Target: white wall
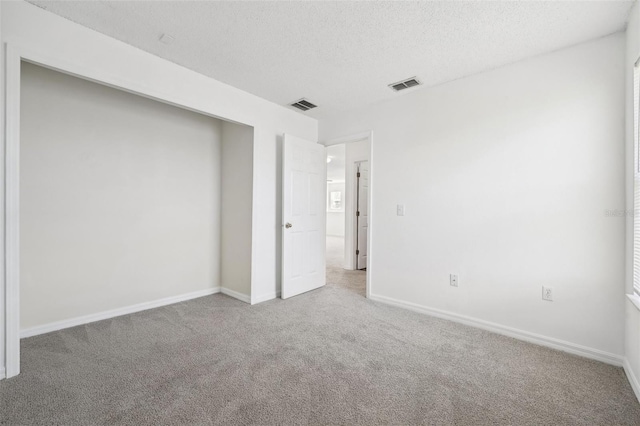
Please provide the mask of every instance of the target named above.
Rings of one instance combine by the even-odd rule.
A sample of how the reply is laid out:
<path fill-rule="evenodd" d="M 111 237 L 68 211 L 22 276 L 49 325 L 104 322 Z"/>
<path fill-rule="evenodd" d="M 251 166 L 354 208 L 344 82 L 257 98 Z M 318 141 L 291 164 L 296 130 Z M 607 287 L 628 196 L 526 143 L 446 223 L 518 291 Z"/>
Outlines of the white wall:
<path fill-rule="evenodd" d="M 344 211 L 340 212 L 333 211 L 331 212 L 327 212 L 327 235 L 330 236 L 344 237 L 345 233 L 345 215 Z"/>
<path fill-rule="evenodd" d="M 5 307 L 6 302 L 5 299 L 6 295 L 4 285 L 5 270 L 3 261 L 0 261 L 0 379 L 4 378 L 6 373 L 5 364 L 5 348 L 4 343 L 6 339 L 5 332 L 5 324 L 4 319 L 6 318 Z M 0 53 L 0 126 L 4 133 L 5 125 L 5 87 L 4 83 L 5 79 L 5 55 Z M 5 222 L 4 191 L 4 184 L 0 189 L 0 233 L 5 236 L 3 226 Z M 0 0 L 0 37 L 4 32 L 4 26 L 2 17 L 4 12 L 3 4 Z M 4 161 L 0 161 L 0 176 L 5 177 L 5 166 Z M 4 244 L 0 244 L 0 259 L 5 259 Z M 4 155 L 0 154 L 0 158 L 4 159 Z"/>
<path fill-rule="evenodd" d="M 327 214 L 326 234 L 330 236 L 337 236 L 344 237 L 345 231 L 345 213 L 344 209 L 345 195 L 345 182 L 327 182 L 327 206 L 329 205 L 330 199 L 330 193 L 336 191 L 340 191 L 342 194 L 343 209 L 340 211 L 330 211 L 327 207 Z"/>
<path fill-rule="evenodd" d="M 222 291 L 246 301 L 250 302 L 251 289 L 252 229 L 253 153 L 253 128 L 225 121 L 222 125 L 222 187 L 221 216 L 222 220 L 221 239 L 221 279 Z"/>
<path fill-rule="evenodd" d="M 253 166 L 253 212 L 261 212 L 252 216 L 252 267 L 251 297 L 257 301 L 276 297 L 280 280 L 279 272 L 280 256 L 279 250 L 281 194 L 281 178 L 279 168 L 282 133 L 288 133 L 311 140 L 317 140 L 317 121 L 296 112 L 219 82 L 59 17 L 25 2 L 3 2 L 0 26 L 2 42 L 44 58 L 53 66 L 59 68 L 72 68 L 84 76 L 111 84 L 136 93 L 140 93 L 207 114 L 254 127 Z M 3 315 L 0 321 L 0 329 L 4 330 L 5 324 Z M 0 294 L 4 294 L 4 281 L 0 285 Z M 0 354 L 4 354 L 4 347 L 0 347 Z"/>
<path fill-rule="evenodd" d="M 633 199 L 634 157 L 633 124 L 633 65 L 640 55 L 640 5 L 636 1 L 630 15 L 627 30 L 626 39 L 627 45 L 625 67 L 626 75 L 625 82 L 626 104 L 626 189 L 627 211 L 633 211 L 634 205 Z M 625 369 L 636 394 L 640 400 L 640 310 L 627 298 L 626 303 L 625 365 Z M 626 228 L 627 243 L 626 248 L 626 290 L 630 295 L 633 291 L 633 216 L 627 213 Z"/>
<path fill-rule="evenodd" d="M 327 235 L 344 237 L 345 229 L 345 214 L 344 210 L 345 196 L 345 144 L 339 144 L 332 146 L 326 148 L 327 158 L 331 160 L 327 165 L 327 202 L 326 225 L 326 231 Z M 329 210 L 330 198 L 330 193 L 334 191 L 338 191 L 342 192 L 342 206 L 341 211 Z"/>
<path fill-rule="evenodd" d="M 27 47 L 49 57 L 59 64 L 70 64 L 83 69 L 84 73 L 99 79 L 106 77 L 113 83 L 135 92 L 143 91 L 171 102 L 215 116 L 254 127 L 254 188 L 253 209 L 261 213 L 253 216 L 253 256 L 252 293 L 262 298 L 275 296 L 279 281 L 276 268 L 279 263 L 279 253 L 274 249 L 280 232 L 280 218 L 277 214 L 281 203 L 278 197 L 281 188 L 278 153 L 282 133 L 288 133 L 311 140 L 317 140 L 317 121 L 292 110 L 275 104 L 172 63 L 111 38 L 83 27 L 24 2 L 8 2 L 3 4 L 2 15 L 2 36 L 3 42 Z"/>
<path fill-rule="evenodd" d="M 398 95 L 397 99 L 321 121 L 321 141 L 372 130 L 372 213 L 374 217 L 371 277 L 372 296 L 381 300 L 471 323 L 618 363 L 623 352 L 624 278 L 624 219 L 606 217 L 605 209 L 624 209 L 624 34 L 620 33 L 608 37 L 537 57 L 435 87 Z M 541 285 L 553 287 L 554 302 L 541 301 Z M 459 288 L 449 287 L 449 273 L 459 273 Z M 396 217 L 397 203 L 406 204 L 406 216 Z"/>
<path fill-rule="evenodd" d="M 23 62 L 21 101 L 21 330 L 54 322 L 220 286 L 220 179 L 221 121 Z"/>

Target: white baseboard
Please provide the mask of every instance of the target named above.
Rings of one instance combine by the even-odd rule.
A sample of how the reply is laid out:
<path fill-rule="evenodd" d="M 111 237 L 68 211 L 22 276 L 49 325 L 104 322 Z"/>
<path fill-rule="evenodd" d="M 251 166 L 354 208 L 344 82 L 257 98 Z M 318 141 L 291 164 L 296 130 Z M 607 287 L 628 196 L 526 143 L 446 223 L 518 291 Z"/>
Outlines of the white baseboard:
<path fill-rule="evenodd" d="M 251 304 L 256 304 L 275 299 L 280 297 L 281 294 L 279 290 L 278 292 L 274 292 L 261 295 L 256 297 L 252 299 Z"/>
<path fill-rule="evenodd" d="M 20 335 L 21 339 L 76 326 L 111 318 L 177 303 L 221 292 L 220 286 L 212 288 L 170 297 L 142 303 L 88 315 L 55 322 L 43 325 L 21 330 Z"/>
<path fill-rule="evenodd" d="M 237 292 L 224 287 L 221 288 L 221 293 L 229 296 L 249 304 L 251 303 L 250 296 L 243 293 Z"/>
<path fill-rule="evenodd" d="M 631 366 L 627 358 L 625 358 L 624 361 L 623 366 L 625 373 L 638 400 L 640 403 L 640 383 Z"/>
<path fill-rule="evenodd" d="M 6 378 L 5 367 L 0 367 L 0 380 L 4 379 Z"/>
<path fill-rule="evenodd" d="M 553 338 L 533 333 L 470 317 L 446 311 L 428 307 L 383 296 L 371 294 L 369 299 L 390 305 L 407 309 L 440 318 L 482 329 L 517 339 L 540 345 L 609 364 L 617 366 L 623 366 L 623 357 L 618 355 Z"/>

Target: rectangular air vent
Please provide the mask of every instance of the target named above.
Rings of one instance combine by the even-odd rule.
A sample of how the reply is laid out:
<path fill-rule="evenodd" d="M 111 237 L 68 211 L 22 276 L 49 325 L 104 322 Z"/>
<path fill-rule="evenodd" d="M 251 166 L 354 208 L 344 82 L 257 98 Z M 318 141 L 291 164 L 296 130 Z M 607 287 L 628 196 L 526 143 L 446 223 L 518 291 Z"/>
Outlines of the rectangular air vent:
<path fill-rule="evenodd" d="M 413 87 L 421 84 L 419 80 L 415 77 L 414 77 L 398 82 L 389 85 L 390 88 L 396 91 L 399 91 Z"/>
<path fill-rule="evenodd" d="M 317 107 L 318 106 L 314 104 L 303 98 L 291 104 L 290 105 L 303 111 L 306 111 L 313 108 Z"/>

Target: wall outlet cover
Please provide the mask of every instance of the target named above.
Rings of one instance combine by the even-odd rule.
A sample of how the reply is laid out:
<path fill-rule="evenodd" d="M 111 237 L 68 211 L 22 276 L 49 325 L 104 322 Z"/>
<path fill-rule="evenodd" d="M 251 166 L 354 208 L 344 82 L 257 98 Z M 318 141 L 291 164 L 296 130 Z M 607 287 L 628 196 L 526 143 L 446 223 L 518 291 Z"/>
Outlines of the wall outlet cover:
<path fill-rule="evenodd" d="M 458 275 L 456 274 L 450 274 L 450 284 L 451 286 L 458 287 Z"/>

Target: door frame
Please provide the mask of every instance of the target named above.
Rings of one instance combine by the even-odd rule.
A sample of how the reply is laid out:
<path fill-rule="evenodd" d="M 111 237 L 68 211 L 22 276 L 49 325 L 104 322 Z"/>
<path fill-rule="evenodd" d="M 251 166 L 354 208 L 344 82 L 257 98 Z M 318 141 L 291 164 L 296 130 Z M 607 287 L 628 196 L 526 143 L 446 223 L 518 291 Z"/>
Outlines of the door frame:
<path fill-rule="evenodd" d="M 83 62 L 72 56 L 54 55 L 23 40 L 11 40 L 2 45 L 4 49 L 4 132 L 3 136 L 4 149 L 0 149 L 0 174 L 5 180 L 4 188 L 0 188 L 0 232 L 4 230 L 0 247 L 0 353 L 4 352 L 4 365 L 0 365 L 0 379 L 13 377 L 20 373 L 20 236 L 19 209 L 20 181 L 20 108 L 21 86 L 21 62 L 24 61 L 56 71 L 177 107 L 222 120 L 254 127 L 254 124 L 214 114 L 209 109 L 210 105 L 196 104 L 155 87 L 117 75 Z M 4 324 L 1 322 L 3 311 L 4 309 Z"/>
<path fill-rule="evenodd" d="M 368 161 L 369 170 L 368 218 L 367 247 L 366 292 L 366 297 L 370 298 L 372 291 L 373 276 L 375 269 L 373 262 L 374 256 L 372 232 L 374 224 L 374 215 L 372 207 L 373 203 L 374 167 L 373 131 L 367 131 L 319 142 L 327 147 L 335 145 L 353 143 L 355 142 L 368 141 L 369 151 L 367 156 L 361 156 L 355 157 L 345 166 L 354 168 L 357 162 Z M 355 248 L 349 251 L 349 246 L 353 246 L 354 239 L 356 234 L 355 230 L 356 224 L 355 215 L 351 215 L 351 218 L 346 220 L 345 233 L 345 269 L 356 269 Z M 351 194 L 355 194 L 357 182 L 354 178 L 352 184 L 352 188 L 346 188 Z M 348 209 L 345 203 L 345 214 L 349 215 L 352 209 Z M 355 196 L 345 198 L 351 198 L 355 201 Z M 349 240 L 350 244 L 346 244 Z"/>

